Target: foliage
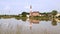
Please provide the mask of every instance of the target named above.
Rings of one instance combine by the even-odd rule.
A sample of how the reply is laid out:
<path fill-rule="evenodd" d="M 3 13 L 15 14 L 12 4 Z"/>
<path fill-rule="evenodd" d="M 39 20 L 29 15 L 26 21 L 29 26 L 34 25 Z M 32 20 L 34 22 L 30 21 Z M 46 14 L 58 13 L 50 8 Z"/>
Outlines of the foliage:
<path fill-rule="evenodd" d="M 26 12 L 22 12 L 22 17 L 26 17 L 27 13 Z"/>
<path fill-rule="evenodd" d="M 53 13 L 51 14 L 55 16 L 57 13 L 56 9 L 55 11 L 54 9 L 51 13 Z"/>
<path fill-rule="evenodd" d="M 60 18 L 60 15 L 57 17 Z"/>
<path fill-rule="evenodd" d="M 56 9 L 55 11 L 54 9 L 51 13 L 53 17 L 54 18 L 57 13 Z"/>
<path fill-rule="evenodd" d="M 22 22 L 23 21 L 26 21 L 27 17 L 21 17 Z"/>

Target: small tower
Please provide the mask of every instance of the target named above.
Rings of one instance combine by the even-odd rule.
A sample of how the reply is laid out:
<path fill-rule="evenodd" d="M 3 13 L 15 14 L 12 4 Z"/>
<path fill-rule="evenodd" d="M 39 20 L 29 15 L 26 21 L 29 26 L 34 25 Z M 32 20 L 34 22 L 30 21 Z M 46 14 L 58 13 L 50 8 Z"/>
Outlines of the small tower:
<path fill-rule="evenodd" d="M 30 9 L 32 9 L 32 6 L 30 4 Z"/>
<path fill-rule="evenodd" d="M 32 6 L 30 4 L 30 17 L 32 13 Z"/>

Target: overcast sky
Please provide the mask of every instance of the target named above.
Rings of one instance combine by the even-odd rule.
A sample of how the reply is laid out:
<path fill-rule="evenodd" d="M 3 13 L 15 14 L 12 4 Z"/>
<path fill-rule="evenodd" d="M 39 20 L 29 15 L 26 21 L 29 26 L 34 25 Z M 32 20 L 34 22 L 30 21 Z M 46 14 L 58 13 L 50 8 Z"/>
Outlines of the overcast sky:
<path fill-rule="evenodd" d="M 59 13 L 60 9 L 60 0 L 0 0 L 0 14 L 18 14 L 24 11 L 29 12 L 29 6 L 32 5 L 32 10 L 34 11 L 47 12 L 51 12 L 53 10 L 57 10 Z"/>

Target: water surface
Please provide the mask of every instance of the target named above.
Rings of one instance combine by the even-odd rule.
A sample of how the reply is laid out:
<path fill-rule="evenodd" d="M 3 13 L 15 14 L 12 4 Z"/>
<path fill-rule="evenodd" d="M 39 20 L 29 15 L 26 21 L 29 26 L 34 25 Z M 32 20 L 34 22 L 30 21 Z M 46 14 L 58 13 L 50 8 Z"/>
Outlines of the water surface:
<path fill-rule="evenodd" d="M 0 34 L 60 34 L 60 22 L 58 22 L 55 20 L 47 20 L 49 21 L 41 20 L 29 20 L 23 21 L 22 19 L 18 20 L 14 18 L 10 18 L 12 19 L 0 19 Z"/>

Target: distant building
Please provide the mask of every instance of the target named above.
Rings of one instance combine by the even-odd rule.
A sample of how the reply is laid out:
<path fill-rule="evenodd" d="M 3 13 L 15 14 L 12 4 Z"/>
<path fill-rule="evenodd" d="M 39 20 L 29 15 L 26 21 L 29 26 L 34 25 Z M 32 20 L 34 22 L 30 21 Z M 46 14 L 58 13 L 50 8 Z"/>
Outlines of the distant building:
<path fill-rule="evenodd" d="M 56 16 L 56 17 L 60 16 L 60 14 L 59 12 Z"/>
<path fill-rule="evenodd" d="M 29 17 L 29 15 L 25 15 L 28 17 Z"/>
<path fill-rule="evenodd" d="M 30 13 L 31 15 L 29 16 L 39 16 L 39 12 L 37 11 L 32 12 Z"/>
<path fill-rule="evenodd" d="M 32 6 L 30 6 L 30 16 L 40 16 L 39 11 L 32 11 Z"/>
<path fill-rule="evenodd" d="M 40 12 L 40 16 L 45 16 L 45 14 L 41 13 Z"/>

